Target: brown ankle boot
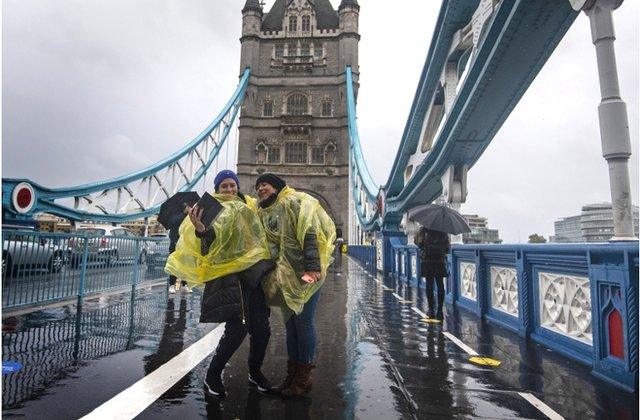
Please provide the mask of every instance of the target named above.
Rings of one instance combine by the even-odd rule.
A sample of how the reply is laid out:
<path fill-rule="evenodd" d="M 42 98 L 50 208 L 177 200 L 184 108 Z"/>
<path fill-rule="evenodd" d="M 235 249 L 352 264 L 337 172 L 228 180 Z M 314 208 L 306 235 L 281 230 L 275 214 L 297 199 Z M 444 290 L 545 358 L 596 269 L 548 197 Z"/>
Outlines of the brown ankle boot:
<path fill-rule="evenodd" d="M 300 364 L 298 363 L 296 367 L 295 374 L 292 382 L 290 386 L 282 391 L 281 394 L 286 397 L 300 396 L 311 391 L 312 387 L 312 383 L 311 372 L 316 366 L 312 364 Z"/>
<path fill-rule="evenodd" d="M 275 387 L 271 388 L 271 391 L 278 393 L 280 393 L 289 387 L 293 381 L 296 371 L 297 363 L 291 360 L 287 360 L 287 375 L 283 382 Z"/>

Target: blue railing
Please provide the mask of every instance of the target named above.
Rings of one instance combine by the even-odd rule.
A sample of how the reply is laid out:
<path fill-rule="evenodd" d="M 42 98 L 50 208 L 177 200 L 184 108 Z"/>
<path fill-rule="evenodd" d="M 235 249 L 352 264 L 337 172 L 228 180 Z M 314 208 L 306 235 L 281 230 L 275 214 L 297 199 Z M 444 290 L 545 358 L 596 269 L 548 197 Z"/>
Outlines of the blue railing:
<path fill-rule="evenodd" d="M 19 230 L 2 230 L 2 306 L 3 310 L 69 299 L 98 293 L 110 290 L 133 287 L 142 282 L 156 280 L 166 276 L 163 269 L 168 255 L 168 238 L 145 238 L 132 236 L 122 229 L 116 229 L 113 235 L 106 235 L 99 230 L 90 230 L 83 233 L 66 234 Z"/>
<path fill-rule="evenodd" d="M 374 274 L 376 273 L 377 261 L 376 247 L 372 245 L 348 245 L 347 254 L 358 261 L 369 273 Z"/>
<path fill-rule="evenodd" d="M 632 243 L 516 245 L 454 245 L 449 256 L 449 271 L 446 300 L 517 333 L 523 337 L 528 337 L 570 358 L 591 366 L 594 375 L 625 390 L 634 391 L 638 389 L 638 242 Z M 391 242 L 393 260 L 390 273 L 399 279 L 423 285 L 416 246 Z"/>

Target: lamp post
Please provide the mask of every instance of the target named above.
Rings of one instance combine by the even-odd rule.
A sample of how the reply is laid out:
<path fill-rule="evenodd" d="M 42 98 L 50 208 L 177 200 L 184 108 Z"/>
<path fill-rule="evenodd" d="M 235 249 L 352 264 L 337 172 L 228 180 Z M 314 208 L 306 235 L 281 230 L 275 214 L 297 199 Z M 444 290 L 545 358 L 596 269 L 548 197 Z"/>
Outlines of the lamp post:
<path fill-rule="evenodd" d="M 628 161 L 631 154 L 631 148 L 626 103 L 621 99 L 618 77 L 614 45 L 615 36 L 612 13 L 622 4 L 623 0 L 569 0 L 574 10 L 583 10 L 589 16 L 592 38 L 596 51 L 601 99 L 598 109 L 603 156 L 606 160 L 609 168 L 609 174 L 614 226 L 614 237 L 610 240 L 617 241 L 635 240 L 632 212 L 631 192 L 629 178 Z"/>

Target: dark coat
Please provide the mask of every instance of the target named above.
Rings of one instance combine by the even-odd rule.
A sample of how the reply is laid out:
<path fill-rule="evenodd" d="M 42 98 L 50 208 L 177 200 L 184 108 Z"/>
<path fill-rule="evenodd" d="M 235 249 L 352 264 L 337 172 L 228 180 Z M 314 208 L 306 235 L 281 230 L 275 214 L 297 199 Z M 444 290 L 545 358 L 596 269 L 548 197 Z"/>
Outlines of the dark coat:
<path fill-rule="evenodd" d="M 241 272 L 232 274 L 207 282 L 202 296 L 200 322 L 209 323 L 225 322 L 234 319 L 245 319 L 251 311 L 245 311 L 243 307 L 243 299 L 242 290 L 253 289 L 261 286 L 261 282 L 276 265 L 272 260 L 260 260 L 256 264 Z M 215 231 L 210 228 L 200 234 L 195 235 L 201 239 L 201 252 L 204 256 L 215 239 Z M 238 195 L 246 202 L 244 195 Z"/>
<path fill-rule="evenodd" d="M 421 227 L 414 237 L 414 242 L 420 250 L 421 266 L 422 276 L 428 279 L 433 278 L 441 278 L 447 276 L 447 262 L 446 258 L 450 249 L 450 245 L 448 235 L 442 232 L 430 231 Z"/>
<path fill-rule="evenodd" d="M 247 316 L 249 311 L 245 310 L 242 305 L 242 292 L 248 288 L 254 289 L 261 286 L 261 282 L 275 266 L 273 260 L 261 260 L 246 270 L 239 273 L 235 273 L 207 282 L 202 296 L 200 322 L 209 322 L 216 323 L 229 321 L 233 319 L 241 319 Z"/>

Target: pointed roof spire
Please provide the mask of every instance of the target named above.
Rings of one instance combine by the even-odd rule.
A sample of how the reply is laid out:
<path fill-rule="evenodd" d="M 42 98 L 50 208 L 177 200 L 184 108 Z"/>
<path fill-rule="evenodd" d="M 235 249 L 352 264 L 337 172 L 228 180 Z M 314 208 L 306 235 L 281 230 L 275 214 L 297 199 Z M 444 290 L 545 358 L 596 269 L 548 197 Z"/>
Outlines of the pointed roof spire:
<path fill-rule="evenodd" d="M 338 10 L 342 9 L 342 8 L 347 6 L 351 6 L 355 7 L 359 9 L 359 5 L 357 1 L 358 0 L 342 0 Z"/>
<path fill-rule="evenodd" d="M 242 9 L 242 13 L 244 13 L 249 10 L 255 10 L 262 11 L 262 7 L 259 1 L 260 0 L 246 0 L 246 2 L 244 8 Z"/>

